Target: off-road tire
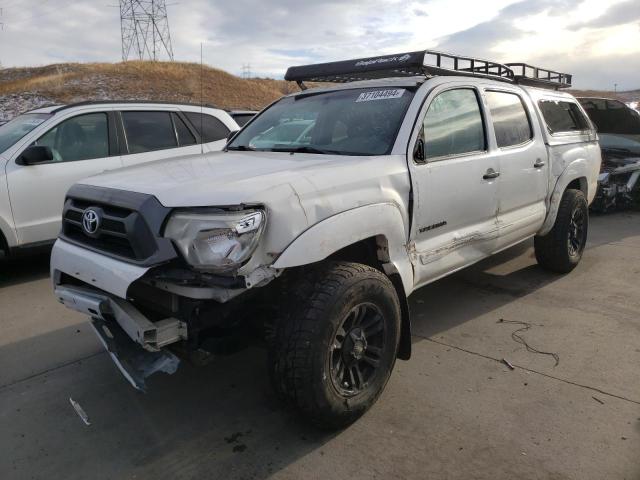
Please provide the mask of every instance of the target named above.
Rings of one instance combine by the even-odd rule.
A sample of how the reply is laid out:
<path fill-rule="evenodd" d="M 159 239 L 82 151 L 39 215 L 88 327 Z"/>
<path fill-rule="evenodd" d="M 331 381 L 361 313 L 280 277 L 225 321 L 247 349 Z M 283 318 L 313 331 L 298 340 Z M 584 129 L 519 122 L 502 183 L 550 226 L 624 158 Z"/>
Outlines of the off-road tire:
<path fill-rule="evenodd" d="M 547 235 L 535 237 L 534 242 L 536 259 L 543 268 L 558 273 L 567 273 L 573 270 L 581 260 L 587 240 L 589 217 L 588 205 L 584 193 L 579 190 L 569 189 L 564 192 L 553 228 Z M 578 236 L 579 246 L 573 252 L 570 243 L 571 239 L 572 221 L 575 215 L 581 215 L 583 219 L 583 228 Z"/>
<path fill-rule="evenodd" d="M 283 289 L 285 305 L 275 326 L 273 340 L 269 353 L 269 367 L 272 384 L 278 396 L 313 424 L 322 429 L 333 430 L 345 427 L 363 415 L 377 400 L 384 388 L 394 366 L 400 337 L 401 319 L 400 303 L 391 281 L 380 271 L 362 264 L 343 262 L 328 262 L 318 266 L 303 268 L 285 280 Z M 344 331 L 345 320 L 354 309 L 359 309 L 362 305 L 377 310 L 383 321 L 384 345 L 380 348 L 379 365 L 368 382 L 363 382 L 362 392 L 348 395 L 341 393 L 335 383 L 335 343 L 340 331 Z"/>

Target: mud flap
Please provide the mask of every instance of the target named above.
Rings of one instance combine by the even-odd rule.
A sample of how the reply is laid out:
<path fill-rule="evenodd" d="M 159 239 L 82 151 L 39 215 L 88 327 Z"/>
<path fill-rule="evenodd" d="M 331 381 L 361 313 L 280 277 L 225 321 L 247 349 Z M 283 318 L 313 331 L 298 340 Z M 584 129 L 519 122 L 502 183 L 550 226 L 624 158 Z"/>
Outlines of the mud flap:
<path fill-rule="evenodd" d="M 135 389 L 145 392 L 146 388 L 145 379 L 157 372 L 163 372 L 169 374 L 175 373 L 180 363 L 179 358 L 170 352 L 165 350 L 154 352 L 147 351 L 133 341 L 117 323 L 92 317 L 91 324 L 98 337 L 105 347 L 114 362 L 124 376 Z"/>

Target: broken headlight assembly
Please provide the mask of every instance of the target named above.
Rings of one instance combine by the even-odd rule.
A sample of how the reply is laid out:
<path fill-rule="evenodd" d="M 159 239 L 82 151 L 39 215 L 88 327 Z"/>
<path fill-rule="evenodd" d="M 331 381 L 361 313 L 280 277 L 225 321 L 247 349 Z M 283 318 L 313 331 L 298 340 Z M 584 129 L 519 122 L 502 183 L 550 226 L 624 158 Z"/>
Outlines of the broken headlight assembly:
<path fill-rule="evenodd" d="M 221 273 L 230 272 L 240 267 L 255 251 L 266 222 L 265 213 L 261 210 L 254 210 L 235 212 L 217 211 L 178 211 L 171 216 L 165 228 L 164 236 L 172 240 L 187 262 L 196 269 Z"/>

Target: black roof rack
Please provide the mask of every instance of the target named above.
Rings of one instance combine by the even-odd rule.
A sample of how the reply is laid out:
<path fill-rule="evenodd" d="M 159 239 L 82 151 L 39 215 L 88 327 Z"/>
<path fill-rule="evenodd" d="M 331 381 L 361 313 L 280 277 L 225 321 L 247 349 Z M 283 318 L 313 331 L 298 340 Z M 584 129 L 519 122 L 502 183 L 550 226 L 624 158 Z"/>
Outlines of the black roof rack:
<path fill-rule="evenodd" d="M 63 105 L 51 111 L 51 113 L 56 113 L 73 107 L 92 105 L 99 105 L 106 104 L 104 105 L 123 104 L 148 104 L 171 105 L 192 106 L 197 107 L 214 108 L 218 109 L 219 108 L 211 104 L 204 104 L 184 102 L 156 101 L 148 100 L 90 100 L 88 101 L 84 101 Z"/>
<path fill-rule="evenodd" d="M 524 63 L 506 63 L 505 65 L 512 69 L 514 72 L 516 82 L 525 85 L 555 88 L 568 88 L 572 86 L 572 75 L 529 65 Z"/>
<path fill-rule="evenodd" d="M 341 83 L 364 80 L 394 77 L 429 76 L 449 75 L 482 77 L 502 81 L 552 88 L 562 88 L 571 86 L 571 75 L 565 74 L 520 63 L 504 64 L 482 59 L 429 50 L 420 51 L 318 64 L 290 67 L 285 74 L 285 80 L 296 81 L 301 88 L 305 89 L 304 81 L 321 82 L 336 82 Z M 518 70 L 518 74 L 513 70 Z"/>

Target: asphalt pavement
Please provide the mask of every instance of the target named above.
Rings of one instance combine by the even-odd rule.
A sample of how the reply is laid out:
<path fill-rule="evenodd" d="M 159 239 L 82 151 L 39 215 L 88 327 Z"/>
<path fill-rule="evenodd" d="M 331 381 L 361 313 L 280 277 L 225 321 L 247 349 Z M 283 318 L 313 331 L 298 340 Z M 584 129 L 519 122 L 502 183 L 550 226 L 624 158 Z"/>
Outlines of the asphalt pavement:
<path fill-rule="evenodd" d="M 530 241 L 415 292 L 410 298 L 413 318 L 413 359 L 398 362 L 384 394 L 368 414 L 346 430 L 328 435 L 306 426 L 278 403 L 268 385 L 265 352 L 258 347 L 221 359 L 203 369 L 184 365 L 176 374 L 151 377 L 147 394 L 138 393 L 122 378 L 83 317 L 57 304 L 51 292 L 46 255 L 0 264 L 0 476 L 1 480 L 26 479 L 351 479 L 640 479 L 640 212 L 592 216 L 589 244 L 580 267 L 566 277 L 547 273 L 536 266 Z M 90 417 L 86 426 L 69 402 L 73 397 Z"/>

